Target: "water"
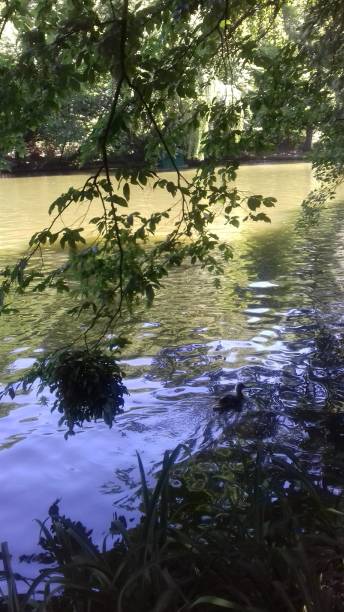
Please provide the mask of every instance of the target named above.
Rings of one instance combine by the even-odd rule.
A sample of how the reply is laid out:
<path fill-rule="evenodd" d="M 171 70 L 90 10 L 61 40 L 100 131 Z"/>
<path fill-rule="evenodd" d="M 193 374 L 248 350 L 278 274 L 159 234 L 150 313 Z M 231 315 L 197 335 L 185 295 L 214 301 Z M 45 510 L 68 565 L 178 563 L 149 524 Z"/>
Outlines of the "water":
<path fill-rule="evenodd" d="M 164 450 L 173 448 L 182 441 L 193 451 L 216 444 L 249 445 L 259 440 L 287 447 L 320 478 L 335 488 L 341 486 L 341 433 L 344 429 L 340 414 L 328 418 L 333 406 L 340 409 L 344 399 L 344 371 L 341 346 L 344 322 L 343 287 L 344 265 L 343 241 L 344 221 L 343 193 L 323 214 L 319 227 L 306 229 L 297 225 L 300 202 L 313 185 L 310 168 L 306 163 L 242 167 L 237 185 L 245 191 L 279 197 L 278 207 L 271 211 L 272 224 L 248 224 L 236 230 L 217 225 L 217 232 L 233 241 L 235 260 L 228 265 L 219 292 L 207 272 L 185 266 L 172 274 L 150 310 L 140 312 L 125 331 L 132 341 L 122 358 L 130 393 L 124 411 L 111 430 L 101 423 L 87 425 L 66 442 L 56 414 L 50 414 L 51 397 L 39 402 L 34 391 L 0 404 L 0 541 L 7 540 L 14 556 L 37 551 L 38 528 L 32 519 L 45 517 L 50 503 L 61 497 L 61 511 L 93 528 L 96 542 L 100 540 L 116 511 L 134 521 L 138 506 L 138 475 L 136 453 L 138 449 L 152 482 Z M 28 367 L 39 353 L 69 339 L 74 325 L 65 314 L 65 303 L 51 294 L 39 298 L 27 296 L 20 300 L 20 314 L 0 320 L 0 380 L 3 384 Z M 4 180 L 0 182 L 0 267 L 14 261 L 23 251 L 28 237 L 47 223 L 46 205 L 72 184 L 81 184 L 84 177 L 41 177 Z M 241 415 L 214 413 L 218 393 L 240 380 L 246 384 L 247 402 Z M 135 194 L 135 208 L 148 213 L 170 203 L 170 196 L 147 189 Z M 56 263 L 61 254 L 55 250 L 47 250 L 47 261 Z M 84 210 L 78 209 L 78 227 L 84 223 Z"/>

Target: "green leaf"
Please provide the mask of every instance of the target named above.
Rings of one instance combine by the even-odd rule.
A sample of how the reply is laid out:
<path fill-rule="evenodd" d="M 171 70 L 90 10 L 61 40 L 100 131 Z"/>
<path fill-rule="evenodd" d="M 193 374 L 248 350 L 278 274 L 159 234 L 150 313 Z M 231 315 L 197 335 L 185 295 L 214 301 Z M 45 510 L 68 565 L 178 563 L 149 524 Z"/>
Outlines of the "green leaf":
<path fill-rule="evenodd" d="M 228 19 L 224 19 L 220 21 L 219 26 L 222 30 L 223 29 L 227 26 L 231 24 L 231 21 Z"/>
<path fill-rule="evenodd" d="M 249 209 L 253 211 L 260 207 L 262 203 L 262 196 L 258 196 L 254 195 L 256 196 L 250 196 L 247 201 L 247 205 Z"/>
<path fill-rule="evenodd" d="M 112 194 L 105 199 L 110 202 L 124 207 L 128 207 L 128 202 L 122 197 L 115 194 Z"/>
<path fill-rule="evenodd" d="M 204 596 L 199 598 L 189 606 L 189 610 L 193 608 L 200 605 L 207 604 L 223 608 L 234 610 L 238 612 L 265 612 L 260 608 L 249 606 L 243 606 L 239 604 L 231 602 L 222 598 L 217 597 L 213 596 Z"/>
<path fill-rule="evenodd" d="M 130 188 L 128 183 L 125 183 L 123 187 L 123 193 L 126 200 L 129 201 L 130 199 Z"/>
<path fill-rule="evenodd" d="M 251 215 L 251 218 L 255 221 L 262 221 L 267 223 L 271 223 L 271 220 L 265 213 L 261 212 L 256 215 Z"/>
<path fill-rule="evenodd" d="M 263 205 L 267 207 L 274 207 L 276 202 L 277 202 L 277 199 L 273 197 L 266 197 L 264 198 L 263 199 Z"/>
<path fill-rule="evenodd" d="M 166 185 L 166 189 L 174 198 L 177 193 L 178 190 L 176 186 L 173 182 L 169 181 Z"/>

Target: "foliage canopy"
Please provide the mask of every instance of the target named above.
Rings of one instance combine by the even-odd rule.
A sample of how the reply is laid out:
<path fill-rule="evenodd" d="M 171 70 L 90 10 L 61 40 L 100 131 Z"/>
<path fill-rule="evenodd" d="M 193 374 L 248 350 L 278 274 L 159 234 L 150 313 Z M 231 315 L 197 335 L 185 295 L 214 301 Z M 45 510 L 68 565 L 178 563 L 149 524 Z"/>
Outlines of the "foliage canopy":
<path fill-rule="evenodd" d="M 280 143 L 308 148 L 310 136 L 316 131 L 318 140 L 311 154 L 322 186 L 307 199 L 308 210 L 317 210 L 324 197 L 331 195 L 343 175 L 343 37 L 344 7 L 339 0 L 258 0 L 149 0 L 140 2 L 125 0 L 9 0 L 0 2 L 0 32 L 4 40 L 0 49 L 0 87 L 3 92 L 0 113 L 0 151 L 3 161 L 9 154 L 24 155 L 33 136 L 51 133 L 59 125 L 68 126 L 63 117 L 67 108 L 79 118 L 80 131 L 74 131 L 74 150 L 79 161 L 98 160 L 97 168 L 80 189 L 72 188 L 50 205 L 51 224 L 31 237 L 29 250 L 15 265 L 2 271 L 0 306 L 3 315 L 12 311 L 13 292 L 56 290 L 70 295 L 73 303 L 70 313 L 82 317 L 83 326 L 78 336 L 64 354 L 58 346 L 58 361 L 50 372 L 61 366 L 61 359 L 77 359 L 80 350 L 89 353 L 91 361 L 101 350 L 112 351 L 123 341 L 108 334 L 117 330 L 120 318 L 144 298 L 149 305 L 170 269 L 185 262 L 200 265 L 212 273 L 217 287 L 224 263 L 232 257 L 231 246 L 213 231 L 212 225 L 217 215 L 222 215 L 225 224 L 237 226 L 242 220 L 270 221 L 265 211 L 276 203 L 268 194 L 241 194 L 234 183 L 240 156 L 275 150 Z M 171 205 L 148 216 L 129 208 L 132 186 L 144 188 L 148 183 L 171 194 Z M 80 205 L 85 208 L 85 219 L 94 202 L 101 203 L 102 214 L 88 218 L 96 233 L 92 244 L 86 241 L 86 228 L 73 225 L 61 228 L 58 224 L 61 214 Z M 204 160 L 190 179 L 186 177 L 176 163 L 176 153 L 190 141 L 196 142 L 193 153 Z M 69 252 L 64 264 L 48 270 L 43 266 L 45 245 L 55 244 Z M 124 148 L 132 154 L 140 146 L 143 152 L 140 166 L 128 163 L 111 168 L 111 154 Z M 167 157 L 175 174 L 168 181 L 155 171 L 160 158 Z M 172 232 L 154 240 L 161 221 L 167 218 L 175 219 Z M 79 109 L 84 100 L 92 100 L 87 112 Z"/>

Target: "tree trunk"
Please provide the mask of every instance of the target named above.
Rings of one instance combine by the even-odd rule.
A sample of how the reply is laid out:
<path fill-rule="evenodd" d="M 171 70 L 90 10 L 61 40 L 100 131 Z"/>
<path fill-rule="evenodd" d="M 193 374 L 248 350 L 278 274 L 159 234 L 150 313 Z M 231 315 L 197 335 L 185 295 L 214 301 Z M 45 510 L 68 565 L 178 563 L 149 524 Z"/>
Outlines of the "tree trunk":
<path fill-rule="evenodd" d="M 302 148 L 302 151 L 307 152 L 309 152 L 310 151 L 312 147 L 313 133 L 313 128 L 311 127 L 307 127 L 306 132 L 306 136 L 301 148 Z"/>

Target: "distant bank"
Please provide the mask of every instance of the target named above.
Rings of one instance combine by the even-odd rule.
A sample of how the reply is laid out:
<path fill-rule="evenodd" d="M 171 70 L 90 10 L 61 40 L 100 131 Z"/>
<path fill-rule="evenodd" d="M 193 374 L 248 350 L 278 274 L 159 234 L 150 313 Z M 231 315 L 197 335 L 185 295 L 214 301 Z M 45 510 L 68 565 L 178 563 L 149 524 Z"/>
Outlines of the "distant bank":
<path fill-rule="evenodd" d="M 70 174 L 82 173 L 95 171 L 99 168 L 100 162 L 96 162 L 85 164 L 81 167 L 72 162 L 65 160 L 54 159 L 50 160 L 42 159 L 29 160 L 18 161 L 8 160 L 9 169 L 0 171 L 0 178 L 8 178 L 26 176 L 36 176 Z M 235 159 L 221 159 L 217 162 L 219 166 L 229 162 L 244 164 L 285 163 L 290 162 L 302 162 L 309 161 L 309 155 L 292 151 L 283 153 L 275 153 L 261 156 L 245 155 Z M 141 168 L 145 167 L 144 161 L 133 158 L 119 158 L 110 160 L 110 165 L 111 169 L 127 166 Z M 176 166 L 182 170 L 195 169 L 207 163 L 206 161 L 194 160 L 175 158 Z M 163 160 L 157 165 L 156 170 L 162 172 L 174 171 L 174 168 L 170 160 Z"/>

